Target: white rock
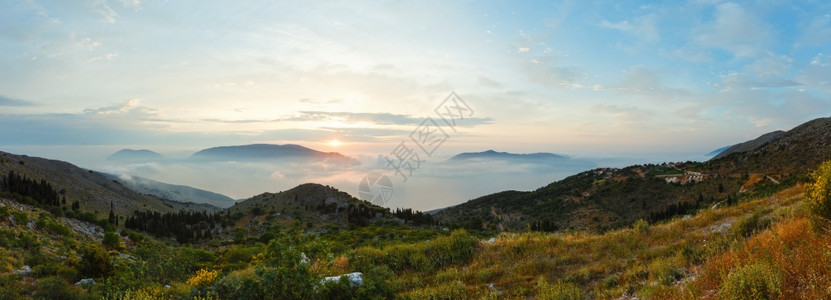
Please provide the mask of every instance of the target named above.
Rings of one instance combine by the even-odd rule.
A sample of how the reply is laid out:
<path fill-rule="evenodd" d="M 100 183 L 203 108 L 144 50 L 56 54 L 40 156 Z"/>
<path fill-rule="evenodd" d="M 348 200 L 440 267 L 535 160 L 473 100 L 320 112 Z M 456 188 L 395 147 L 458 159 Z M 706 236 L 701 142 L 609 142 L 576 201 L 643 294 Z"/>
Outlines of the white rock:
<path fill-rule="evenodd" d="M 27 275 L 31 272 L 31 268 L 27 265 L 25 265 L 22 269 L 18 270 L 14 270 L 13 273 L 19 275 Z"/>
<path fill-rule="evenodd" d="M 338 276 L 334 276 L 326 277 L 322 279 L 321 283 L 332 282 L 339 282 L 341 277 L 346 276 L 349 280 L 350 281 L 352 286 L 360 286 L 363 282 L 362 273 L 360 272 L 352 272 L 354 273 L 350 273 Z"/>
<path fill-rule="evenodd" d="M 93 278 L 84 278 L 86 279 L 82 279 L 74 284 L 77 286 L 91 286 L 95 284 L 95 282 Z"/>

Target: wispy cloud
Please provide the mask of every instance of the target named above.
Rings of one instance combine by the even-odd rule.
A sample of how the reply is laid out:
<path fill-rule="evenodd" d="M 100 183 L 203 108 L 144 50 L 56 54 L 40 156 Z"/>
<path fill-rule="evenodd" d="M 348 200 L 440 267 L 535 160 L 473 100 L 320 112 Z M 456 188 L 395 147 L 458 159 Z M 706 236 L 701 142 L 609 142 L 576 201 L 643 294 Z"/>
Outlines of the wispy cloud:
<path fill-rule="evenodd" d="M 92 11 L 100 16 L 104 22 L 112 24 L 116 23 L 116 18 L 118 15 L 109 5 L 106 0 L 93 0 L 90 4 Z"/>
<path fill-rule="evenodd" d="M 21 106 L 31 106 L 35 105 L 35 103 L 30 101 L 17 99 L 9 97 L 2 95 L 0 95 L 0 106 L 20 107 Z"/>
<path fill-rule="evenodd" d="M 697 29 L 698 33 L 694 39 L 704 47 L 710 47 L 728 51 L 738 57 L 753 57 L 763 52 L 764 47 L 768 45 L 774 38 L 771 27 L 760 19 L 756 14 L 745 7 L 736 3 L 728 2 L 717 5 L 714 20 Z"/>
<path fill-rule="evenodd" d="M 423 121 L 424 117 L 416 117 L 408 115 L 385 113 L 334 112 L 322 111 L 299 111 L 299 112 L 286 116 L 273 119 L 251 119 L 233 120 L 211 119 L 203 119 L 202 121 L 209 122 L 239 124 L 256 123 L 297 122 L 333 122 L 345 124 L 387 125 L 418 125 Z M 471 118 L 465 118 L 464 122 L 460 122 L 458 126 L 467 127 L 492 123 L 494 120 L 490 118 L 484 118 L 475 117 Z"/>
<path fill-rule="evenodd" d="M 658 28 L 658 17 L 654 14 L 649 14 L 644 16 L 639 16 L 632 21 L 626 20 L 615 22 L 604 20 L 599 24 L 600 27 L 617 30 L 626 34 L 629 34 L 641 40 L 649 42 L 656 42 L 660 40 L 660 36 Z"/>

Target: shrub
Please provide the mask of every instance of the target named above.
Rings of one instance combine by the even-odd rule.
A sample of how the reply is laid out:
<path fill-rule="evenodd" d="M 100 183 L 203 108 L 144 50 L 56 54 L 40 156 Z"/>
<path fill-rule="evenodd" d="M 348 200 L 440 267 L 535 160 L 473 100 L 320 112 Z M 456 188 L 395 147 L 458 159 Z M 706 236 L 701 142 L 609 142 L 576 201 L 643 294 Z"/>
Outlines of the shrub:
<path fill-rule="evenodd" d="M 28 221 L 28 215 L 24 212 L 15 212 L 13 213 L 14 219 L 14 221 L 17 226 L 25 226 Z"/>
<path fill-rule="evenodd" d="M 38 280 L 37 285 L 37 291 L 34 298 L 41 299 L 84 299 L 83 294 L 83 290 L 70 284 L 59 277 L 51 276 Z"/>
<path fill-rule="evenodd" d="M 229 299 L 261 299 L 264 297 L 258 295 L 259 291 L 258 288 L 262 282 L 254 275 L 254 269 L 250 267 L 244 270 L 234 271 L 229 274 L 224 276 L 217 280 L 214 286 L 215 290 L 222 298 Z"/>
<path fill-rule="evenodd" d="M 119 250 L 123 250 L 125 247 L 123 243 L 121 242 L 120 238 L 115 232 L 111 231 L 107 231 L 104 233 L 104 237 L 102 241 L 102 244 L 110 249 Z"/>
<path fill-rule="evenodd" d="M 685 270 L 680 268 L 675 268 L 674 265 L 678 262 L 671 259 L 673 258 L 667 259 L 658 258 L 653 261 L 649 266 L 649 272 L 652 279 L 657 281 L 663 285 L 670 285 L 684 277 Z"/>
<path fill-rule="evenodd" d="M 644 235 L 648 235 L 649 233 L 649 226 L 648 222 L 643 219 L 638 219 L 633 225 L 633 229 L 639 234 Z"/>
<path fill-rule="evenodd" d="M 810 212 L 810 219 L 814 229 L 818 231 L 826 231 L 831 221 L 831 161 L 826 161 L 820 165 L 813 176 L 814 182 L 806 185 L 805 196 L 805 201 Z"/>
<path fill-rule="evenodd" d="M 781 296 L 782 276 L 779 270 L 764 262 L 747 265 L 738 268 L 729 273 L 726 279 L 720 286 L 720 296 L 724 299 L 749 300 L 754 299 L 776 299 Z"/>
<path fill-rule="evenodd" d="M 207 285 L 213 283 L 218 276 L 218 271 L 207 271 L 204 269 L 199 269 L 195 275 L 187 280 L 188 284 L 194 287 Z"/>
<path fill-rule="evenodd" d="M 98 278 L 109 275 L 113 270 L 113 266 L 107 252 L 99 246 L 91 244 L 87 244 L 82 250 L 82 264 L 81 273 L 85 276 Z"/>
<path fill-rule="evenodd" d="M 563 300 L 582 299 L 583 297 L 580 289 L 574 284 L 562 281 L 558 281 L 552 284 L 548 284 L 543 277 L 539 277 L 537 285 L 538 293 L 538 299 L 547 300 Z"/>
<path fill-rule="evenodd" d="M 444 300 L 465 299 L 468 297 L 466 293 L 466 287 L 462 281 L 455 281 L 453 282 L 447 283 L 433 287 L 430 287 L 418 290 L 410 294 L 408 298 L 417 299 Z"/>
<path fill-rule="evenodd" d="M 362 247 L 351 251 L 348 255 L 348 261 L 349 265 L 352 270 L 360 271 L 364 272 L 382 263 L 384 258 L 384 254 L 381 250 L 371 247 Z"/>
<path fill-rule="evenodd" d="M 771 223 L 770 219 L 766 217 L 762 217 L 758 212 L 752 213 L 752 215 L 742 219 L 734 224 L 730 229 L 730 233 L 733 237 L 738 238 L 745 238 L 749 237 L 755 233 L 765 229 L 769 227 Z"/>

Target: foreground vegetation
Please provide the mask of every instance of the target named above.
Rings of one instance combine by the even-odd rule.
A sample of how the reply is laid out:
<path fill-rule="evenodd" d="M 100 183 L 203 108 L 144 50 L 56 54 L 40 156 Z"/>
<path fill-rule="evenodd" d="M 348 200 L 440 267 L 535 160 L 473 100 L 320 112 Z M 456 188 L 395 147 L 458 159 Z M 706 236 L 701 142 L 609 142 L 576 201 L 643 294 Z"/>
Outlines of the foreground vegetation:
<path fill-rule="evenodd" d="M 355 299 L 378 298 L 447 299 L 615 299 L 636 297 L 640 299 L 818 299 L 831 297 L 831 233 L 827 231 L 831 213 L 830 195 L 831 163 L 825 163 L 809 181 L 752 198 L 745 196 L 736 204 L 726 202 L 655 224 L 640 220 L 631 227 L 599 233 L 582 231 L 492 233 L 396 224 L 384 224 L 319 231 L 311 235 L 302 224 L 278 224 L 256 237 L 226 232 L 196 244 L 184 245 L 104 223 L 90 234 L 77 229 L 79 222 L 5 199 L 0 214 L 0 299 Z M 321 281 L 323 277 L 343 274 L 362 271 L 363 283 L 357 286 L 344 277 L 339 281 Z M 94 284 L 80 282 L 88 277 L 94 279 Z"/>

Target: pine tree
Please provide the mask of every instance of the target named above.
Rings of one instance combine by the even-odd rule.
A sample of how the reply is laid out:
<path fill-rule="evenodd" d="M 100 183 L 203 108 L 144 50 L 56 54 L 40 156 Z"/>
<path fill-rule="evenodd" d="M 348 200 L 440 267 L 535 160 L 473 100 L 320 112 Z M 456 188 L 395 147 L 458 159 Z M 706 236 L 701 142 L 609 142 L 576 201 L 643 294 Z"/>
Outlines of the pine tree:
<path fill-rule="evenodd" d="M 117 226 L 117 221 L 116 217 L 114 213 L 114 205 L 112 201 L 111 202 L 111 206 L 108 219 L 110 224 L 116 224 Z"/>

